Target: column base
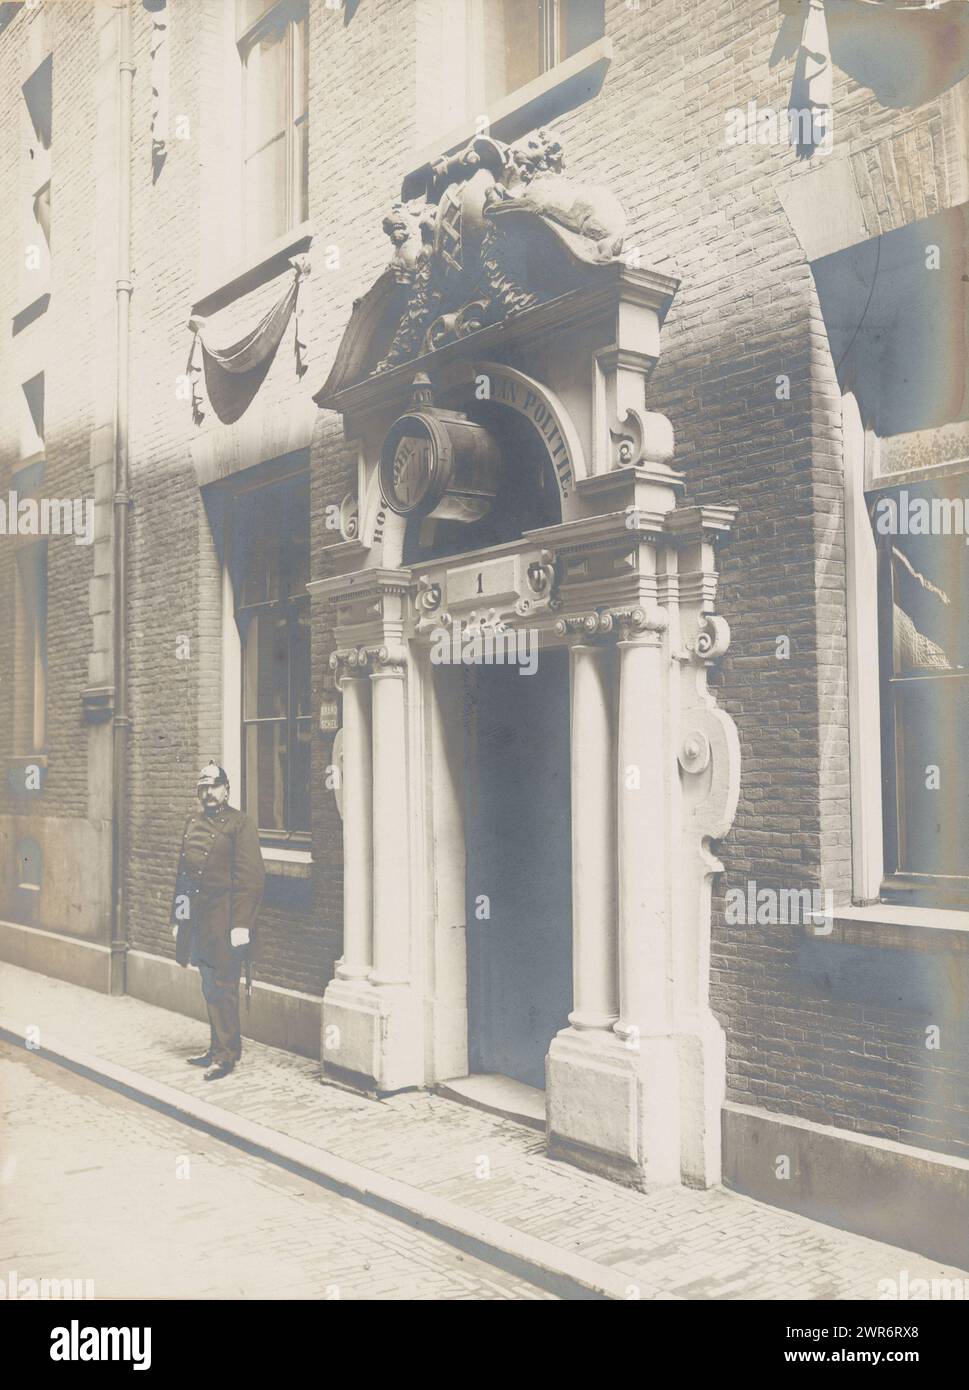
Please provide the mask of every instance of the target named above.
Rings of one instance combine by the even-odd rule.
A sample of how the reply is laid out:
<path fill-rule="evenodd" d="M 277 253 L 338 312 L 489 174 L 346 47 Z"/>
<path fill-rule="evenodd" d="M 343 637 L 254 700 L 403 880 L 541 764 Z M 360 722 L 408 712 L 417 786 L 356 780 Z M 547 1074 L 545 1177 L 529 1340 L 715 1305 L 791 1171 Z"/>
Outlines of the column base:
<path fill-rule="evenodd" d="M 723 1093 L 723 1035 L 713 1019 L 717 1037 L 693 1033 L 642 1038 L 636 1049 L 628 1048 L 613 1032 L 564 1029 L 552 1041 L 546 1063 L 549 1153 L 636 1188 L 681 1182 L 703 1188 L 720 1182 L 720 1103 Z"/>
<path fill-rule="evenodd" d="M 679 1063 L 679 1079 L 681 1142 L 681 1178 L 686 1186 L 705 1188 L 720 1184 L 722 1176 L 721 1116 L 726 1093 L 726 1043 L 724 1030 L 711 1012 L 678 1033 L 676 1038 Z"/>
<path fill-rule="evenodd" d="M 384 1094 L 424 1085 L 420 1008 L 410 986 L 375 986 L 366 981 L 350 981 L 335 979 L 329 983 L 323 998 L 321 1055 L 324 1070 L 365 1090 Z"/>

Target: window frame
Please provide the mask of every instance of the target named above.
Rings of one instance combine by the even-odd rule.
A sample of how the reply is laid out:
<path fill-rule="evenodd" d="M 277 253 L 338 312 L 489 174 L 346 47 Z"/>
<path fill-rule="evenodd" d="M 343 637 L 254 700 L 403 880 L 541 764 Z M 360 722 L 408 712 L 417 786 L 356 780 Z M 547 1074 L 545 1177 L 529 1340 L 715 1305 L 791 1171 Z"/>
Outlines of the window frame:
<path fill-rule="evenodd" d="M 944 672 L 927 669 L 924 674 L 896 673 L 894 651 L 896 579 L 893 557 L 894 534 L 874 536 L 877 558 L 877 606 L 878 680 L 882 791 L 881 805 L 883 865 L 880 898 L 889 903 L 911 903 L 915 894 L 935 895 L 935 902 L 914 904 L 940 908 L 969 909 L 969 872 L 960 875 L 923 872 L 899 867 L 904 855 L 906 824 L 904 771 L 900 766 L 901 735 L 899 709 L 900 695 L 922 683 L 932 686 L 969 682 L 969 670 Z M 944 478 L 962 481 L 962 496 L 969 499 L 969 458 L 955 459 L 940 466 L 900 470 L 890 473 L 868 471 L 863 492 L 867 506 L 899 487 L 924 487 Z"/>
<path fill-rule="evenodd" d="M 312 841 L 312 823 L 305 829 L 294 829 L 291 823 L 294 768 L 304 750 L 295 735 L 302 724 L 312 733 L 313 714 L 298 715 L 297 691 L 293 675 L 294 637 L 302 616 L 306 618 L 307 640 L 311 643 L 309 594 L 305 592 L 248 603 L 242 602 L 244 572 L 239 553 L 239 510 L 242 500 L 254 494 L 296 483 L 310 484 L 310 473 L 304 466 L 233 489 L 229 499 L 226 553 L 226 562 L 231 581 L 233 621 L 239 644 L 238 684 L 238 749 L 240 774 L 240 804 L 256 825 L 260 843 L 265 847 L 309 849 Z M 249 716 L 246 709 L 246 673 L 248 629 L 252 616 L 275 615 L 284 612 L 287 622 L 287 695 L 285 716 Z M 286 732 L 286 752 L 283 793 L 284 799 L 283 828 L 265 827 L 259 823 L 259 807 L 249 803 L 247 740 L 248 728 L 260 724 L 284 724 Z M 312 670 L 310 665 L 310 702 L 312 698 Z"/>
<path fill-rule="evenodd" d="M 538 11 L 539 69 L 530 77 L 496 96 L 489 104 L 486 98 L 485 86 L 486 76 L 486 6 L 489 0 L 465 0 L 465 31 L 467 35 L 468 95 L 466 119 L 486 110 L 488 106 L 510 100 L 532 83 L 546 77 L 565 62 L 602 40 L 606 33 L 605 13 L 603 9 L 601 30 L 584 45 L 566 53 L 562 44 L 564 12 L 563 0 L 533 0 Z M 519 5 L 524 0 L 515 0 Z"/>
<path fill-rule="evenodd" d="M 308 151 L 309 125 L 309 0 L 270 0 L 261 14 L 244 28 L 240 19 L 243 0 L 236 0 L 236 29 L 235 46 L 239 61 L 240 138 L 239 157 L 241 205 L 240 223 L 243 255 L 252 256 L 304 223 L 308 216 L 309 202 L 308 176 L 304 179 L 304 149 Z M 247 125 L 250 106 L 248 95 L 248 59 L 254 47 L 263 37 L 285 20 L 286 69 L 287 73 L 283 135 L 286 147 L 286 187 L 283 226 L 272 236 L 254 244 L 248 219 L 249 162 L 268 148 L 279 136 L 274 136 L 257 150 L 248 153 Z M 297 45 L 294 39 L 295 25 L 305 23 L 303 45 Z M 304 99 L 302 114 L 296 115 L 296 92 L 301 85 Z M 295 136 L 298 128 L 304 130 L 302 141 Z"/>

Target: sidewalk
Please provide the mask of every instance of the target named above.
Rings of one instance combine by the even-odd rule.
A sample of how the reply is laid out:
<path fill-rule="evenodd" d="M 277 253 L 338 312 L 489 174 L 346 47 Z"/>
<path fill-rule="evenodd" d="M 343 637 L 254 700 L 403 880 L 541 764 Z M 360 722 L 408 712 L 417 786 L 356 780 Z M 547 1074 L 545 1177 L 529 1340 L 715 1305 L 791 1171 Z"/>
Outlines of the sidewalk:
<path fill-rule="evenodd" d="M 0 966 L 0 1036 L 24 1038 L 26 1028 L 39 1028 L 39 1054 L 84 1071 L 125 1093 L 369 1203 L 572 1297 L 712 1299 L 875 1299 L 880 1279 L 961 1278 L 966 1273 L 909 1252 L 840 1231 L 722 1190 L 703 1192 L 667 1187 L 640 1194 L 546 1157 L 544 1136 L 535 1130 L 427 1093 L 406 1093 L 379 1102 L 321 1082 L 314 1062 L 246 1040 L 242 1066 L 232 1076 L 212 1086 L 183 1060 L 208 1041 L 204 1025 L 127 997 L 112 998 L 5 964 Z"/>

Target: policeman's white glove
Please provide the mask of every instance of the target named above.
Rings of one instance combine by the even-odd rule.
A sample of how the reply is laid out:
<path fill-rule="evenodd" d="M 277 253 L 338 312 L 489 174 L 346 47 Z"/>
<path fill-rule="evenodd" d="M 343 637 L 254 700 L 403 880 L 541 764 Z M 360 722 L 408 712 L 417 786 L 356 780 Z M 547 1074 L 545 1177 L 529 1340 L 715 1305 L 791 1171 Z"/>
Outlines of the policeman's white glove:
<path fill-rule="evenodd" d="M 249 945 L 250 936 L 249 929 L 240 927 L 232 927 L 230 935 L 231 946 L 235 948 L 244 947 Z"/>
<path fill-rule="evenodd" d="M 176 922 L 177 923 L 173 923 L 171 929 L 173 937 L 177 939 L 180 924 Z"/>

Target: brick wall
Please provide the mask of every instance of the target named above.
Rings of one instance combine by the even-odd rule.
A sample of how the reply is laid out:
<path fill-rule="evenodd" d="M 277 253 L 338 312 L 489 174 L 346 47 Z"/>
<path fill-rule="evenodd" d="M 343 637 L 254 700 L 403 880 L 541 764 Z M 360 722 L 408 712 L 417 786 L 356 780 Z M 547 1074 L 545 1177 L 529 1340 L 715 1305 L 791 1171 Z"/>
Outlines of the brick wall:
<path fill-rule="evenodd" d="M 150 96 L 146 82 L 150 18 L 135 8 L 135 60 L 138 65 L 132 154 L 134 294 L 132 378 L 138 385 L 131 426 L 134 505 L 132 524 L 132 846 L 129 893 L 139 907 L 131 922 L 132 944 L 171 956 L 168 913 L 179 826 L 193 796 L 196 768 L 221 745 L 221 583 L 211 521 L 202 504 L 189 448 L 198 434 L 188 402 L 175 395 L 192 344 L 187 324 L 199 283 L 213 269 L 200 248 L 218 244 L 218 230 L 233 213 L 219 195 L 229 141 L 222 88 L 224 49 L 220 4 L 198 1 L 194 24 L 185 7 L 175 7 L 170 25 L 171 123 L 187 115 L 191 138 L 173 138 L 156 184 L 150 179 Z M 310 34 L 310 219 L 315 225 L 311 278 L 301 290 L 310 369 L 300 382 L 295 376 L 291 334 L 287 334 L 257 400 L 266 415 L 287 412 L 319 386 L 356 296 L 388 258 L 380 218 L 395 194 L 410 135 L 406 73 L 414 67 L 401 6 L 372 4 L 358 22 L 345 26 L 343 14 L 314 5 Z M 317 734 L 313 746 L 313 880 L 270 877 L 260 927 L 259 979 L 321 995 L 341 948 L 340 822 L 323 771 L 331 759 L 332 735 Z M 355 482 L 355 463 L 344 447 L 338 421 L 321 419 L 310 448 L 313 574 L 321 574 L 322 548 L 335 537 L 323 524 L 326 504 L 343 497 Z M 289 283 L 288 272 L 207 317 L 214 341 L 229 342 L 253 325 Z M 316 622 L 313 635 L 313 693 L 318 702 L 328 673 L 329 635 Z M 193 659 L 176 660 L 176 637 L 191 636 Z M 201 430 L 219 429 L 210 414 Z"/>

